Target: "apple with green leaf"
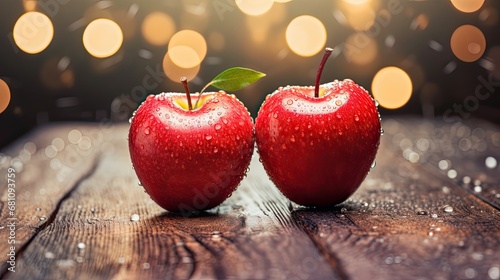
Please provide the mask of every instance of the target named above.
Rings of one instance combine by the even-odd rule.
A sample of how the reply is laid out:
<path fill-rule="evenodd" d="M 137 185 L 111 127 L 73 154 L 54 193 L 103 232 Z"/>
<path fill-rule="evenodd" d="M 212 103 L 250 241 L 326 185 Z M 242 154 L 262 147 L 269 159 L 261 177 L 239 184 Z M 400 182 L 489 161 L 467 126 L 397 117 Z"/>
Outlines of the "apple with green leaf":
<path fill-rule="evenodd" d="M 220 204 L 233 192 L 245 175 L 251 159 L 254 147 L 254 132 L 253 121 L 246 107 L 233 95 L 226 94 L 223 90 L 236 91 L 262 78 L 265 74 L 250 69 L 237 67 L 224 71 L 207 84 L 200 93 L 190 94 L 186 78 L 181 79 L 186 93 L 176 93 L 172 92 L 149 96 L 139 107 L 132 118 L 128 137 L 131 160 L 136 173 L 143 187 L 153 200 L 166 210 L 190 214 L 198 211 L 212 208 Z M 209 85 L 221 89 L 221 91 L 202 93 Z"/>
<path fill-rule="evenodd" d="M 323 85 L 319 84 L 324 65 L 333 49 L 327 48 L 319 67 L 315 85 L 307 87 L 295 86 L 281 87 L 266 98 L 259 111 L 255 125 L 257 146 L 263 166 L 270 178 L 286 197 L 300 205 L 326 207 L 342 202 L 355 192 L 366 176 L 374 162 L 380 140 L 381 130 L 380 117 L 375 102 L 366 90 L 351 80 L 335 81 Z"/>

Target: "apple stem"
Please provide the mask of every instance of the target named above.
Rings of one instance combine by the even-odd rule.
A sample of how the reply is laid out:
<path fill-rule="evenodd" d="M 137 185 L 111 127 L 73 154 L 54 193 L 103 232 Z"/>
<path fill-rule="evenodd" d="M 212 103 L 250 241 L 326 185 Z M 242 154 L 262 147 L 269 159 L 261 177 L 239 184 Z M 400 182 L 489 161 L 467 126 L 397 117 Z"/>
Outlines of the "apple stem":
<path fill-rule="evenodd" d="M 327 47 L 325 50 L 325 52 L 319 66 L 316 78 L 315 87 L 315 95 L 314 95 L 316 98 L 319 97 L 319 88 L 321 76 L 325 65 L 328 58 L 331 54 L 333 50 L 332 48 Z"/>
<path fill-rule="evenodd" d="M 181 77 L 180 80 L 182 84 L 184 87 L 186 94 L 188 103 L 188 107 L 190 111 L 193 109 L 191 99 L 191 97 L 186 77 Z"/>

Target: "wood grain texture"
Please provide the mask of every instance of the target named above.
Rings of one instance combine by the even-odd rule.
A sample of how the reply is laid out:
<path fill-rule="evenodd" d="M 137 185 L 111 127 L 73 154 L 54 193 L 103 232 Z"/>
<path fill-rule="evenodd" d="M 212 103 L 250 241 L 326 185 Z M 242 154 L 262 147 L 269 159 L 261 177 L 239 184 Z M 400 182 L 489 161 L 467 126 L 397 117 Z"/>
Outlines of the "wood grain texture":
<path fill-rule="evenodd" d="M 251 167 L 252 171 L 239 188 L 223 205 L 197 217 L 188 218 L 163 211 L 144 193 L 131 166 L 127 148 L 126 135 L 128 126 L 124 125 L 115 128 L 109 139 L 111 151 L 101 153 L 99 163 L 93 173 L 80 183 L 62 203 L 53 221 L 37 234 L 24 253 L 18 264 L 19 273 L 7 275 L 14 279 L 69 279 L 75 278 L 90 279 L 291 279 L 336 279 L 336 274 L 323 259 L 309 237 L 297 228 L 290 218 L 289 204 L 263 174 L 260 163 L 255 159 Z M 139 214 L 140 221 L 130 221 L 133 214 Z"/>
<path fill-rule="evenodd" d="M 16 233 L 17 262 L 16 273 L 6 272 L 7 228 L 3 227 L 8 216 L 5 203 L 6 181 L 1 182 L 0 251 L 3 264 L 0 276 L 10 279 L 468 279 L 492 279 L 500 265 L 500 213 L 498 209 L 499 167 L 487 168 L 484 159 L 489 156 L 500 160 L 500 131 L 498 127 L 482 122 L 457 124 L 411 119 L 397 119 L 384 121 L 385 134 L 377 157 L 377 164 L 355 195 L 342 204 L 330 209 L 313 209 L 300 207 L 291 203 L 272 185 L 255 155 L 248 175 L 229 199 L 220 206 L 195 217 L 187 217 L 167 212 L 157 206 L 140 187 L 130 163 L 126 139 L 128 124 L 105 126 L 72 123 L 40 128 L 5 150 L 0 158 L 0 174 L 4 178 L 12 159 L 23 160 L 16 183 L 18 227 Z M 51 149 L 60 147 L 60 139 L 64 140 L 64 147 L 55 153 Z M 448 162 L 447 168 L 439 168 L 442 160 Z M 479 180 L 482 192 L 473 190 Z M 457 171 L 457 176 L 449 176 L 449 169 Z M 140 218 L 136 221 L 132 218 L 136 213 Z M 42 215 L 48 219 L 40 221 Z"/>
<path fill-rule="evenodd" d="M 16 231 L 15 238 L 16 242 L 15 247 L 21 253 L 32 238 L 54 218 L 53 214 L 58 211 L 59 203 L 65 195 L 73 190 L 80 180 L 92 172 L 97 160 L 96 155 L 102 144 L 105 130 L 98 130 L 95 125 L 78 125 L 78 134 L 75 130 L 75 143 L 71 143 L 68 139 L 68 132 L 73 130 L 74 125 L 63 125 L 49 126 L 36 130 L 17 142 L 6 150 L 0 157 L 0 198 L 0 251 L 1 272 L 6 269 L 7 251 L 11 245 L 6 242 L 11 230 L 6 225 L 10 222 L 9 218 L 15 217 Z M 16 208 L 15 213 L 12 217 L 8 208 L 8 191 L 6 178 L 8 170 L 11 165 L 15 170 L 15 195 Z M 93 145 L 87 146 L 88 141 Z"/>
<path fill-rule="evenodd" d="M 498 126 L 482 121 L 470 120 L 464 120 L 464 122 L 426 121 L 413 119 L 389 120 L 384 124 L 391 144 L 386 147 L 407 159 L 412 152 L 418 154 L 418 164 L 428 171 L 441 175 L 452 184 L 461 186 L 471 194 L 500 210 L 500 132 Z M 498 162 L 494 168 L 488 167 L 485 162 L 489 156 Z"/>
<path fill-rule="evenodd" d="M 322 251 L 326 258 L 338 262 L 350 279 L 465 279 L 469 278 L 490 279 L 489 270 L 499 268 L 500 260 L 500 217 L 498 210 L 477 198 L 459 184 L 435 168 L 440 160 L 440 154 L 426 154 L 435 153 L 440 149 L 420 151 L 416 146 L 410 147 L 422 157 L 420 161 L 415 160 L 416 156 L 409 157 L 408 151 L 403 157 L 403 153 L 410 140 L 415 146 L 418 139 L 426 139 L 432 143 L 440 141 L 429 134 L 431 130 L 418 126 L 422 122 L 406 121 L 399 121 L 397 128 L 386 129 L 377 158 L 377 165 L 354 196 L 334 209 L 324 211 L 301 209 L 294 211 L 293 216 L 297 222 L 311 237 Z M 453 167 L 462 172 L 480 172 L 481 165 L 471 165 L 460 160 L 459 154 L 449 154 L 447 159 L 454 163 Z M 498 184 L 498 175 L 488 178 Z M 403 142 L 403 149 L 398 145 Z"/>

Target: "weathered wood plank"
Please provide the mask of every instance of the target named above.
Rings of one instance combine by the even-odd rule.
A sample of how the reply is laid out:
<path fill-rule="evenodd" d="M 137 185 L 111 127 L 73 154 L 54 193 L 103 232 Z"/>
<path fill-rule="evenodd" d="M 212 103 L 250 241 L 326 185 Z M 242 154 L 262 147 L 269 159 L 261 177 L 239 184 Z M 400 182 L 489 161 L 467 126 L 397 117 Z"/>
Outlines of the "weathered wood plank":
<path fill-rule="evenodd" d="M 409 119 L 402 119 L 398 120 L 389 120 L 384 124 L 392 143 L 389 148 L 402 155 L 409 161 L 414 161 L 427 170 L 442 175 L 494 207 L 500 210 L 500 129 L 496 126 L 483 121 L 469 120 L 458 122 L 449 123 L 442 121 L 436 121 Z"/>
<path fill-rule="evenodd" d="M 309 234 L 328 260 L 339 265 L 350 279 L 462 279 L 470 278 L 489 279 L 489 273 L 496 273 L 500 264 L 500 218 L 499 211 L 478 199 L 447 176 L 425 165 L 438 165 L 440 154 L 435 160 L 432 155 L 419 153 L 430 161 L 415 160 L 415 155 L 410 156 L 407 150 L 403 158 L 403 151 L 409 147 L 400 148 L 400 143 L 418 143 L 419 139 L 427 139 L 432 143 L 437 140 L 417 126 L 417 122 L 402 122 L 398 124 L 397 128 L 386 129 L 377 159 L 377 165 L 354 196 L 338 207 L 327 211 L 300 209 L 294 211 L 293 216 L 297 223 Z M 451 159 L 458 171 L 462 162 L 450 155 L 447 159 Z M 498 177 L 491 177 L 494 182 L 498 185 Z"/>
<path fill-rule="evenodd" d="M 335 279 L 339 277 L 323 259 L 307 235 L 298 229 L 290 218 L 289 204 L 277 190 L 273 188 L 258 161 L 253 161 L 250 172 L 236 192 L 223 205 L 201 216 L 188 218 L 166 212 L 160 208 L 143 192 L 131 167 L 126 140 L 127 124 L 116 128 L 108 142 L 112 148 L 110 152 L 103 153 L 95 172 L 88 178 L 81 182 L 62 203 L 53 221 L 37 234 L 20 259 L 18 265 L 19 273 L 7 275 L 14 279 L 71 279 L 77 277 L 87 279 L 217 279 Z M 133 214 L 139 214 L 140 221 L 130 221 Z"/>
<path fill-rule="evenodd" d="M 443 279 L 466 278 L 489 279 L 500 265 L 500 219 L 492 198 L 484 198 L 486 184 L 493 187 L 487 192 L 498 191 L 498 173 L 484 168 L 484 155 L 498 156 L 495 127 L 486 128 L 487 150 L 468 154 L 464 163 L 459 152 L 451 156 L 443 152 L 447 144 L 440 142 L 428 134 L 433 131 L 426 122 L 410 120 L 385 121 L 386 131 L 375 168 L 355 195 L 339 207 L 323 211 L 298 207 L 290 204 L 269 181 L 258 161 L 254 159 L 250 171 L 240 187 L 223 205 L 200 216 L 188 218 L 163 211 L 142 190 L 131 167 L 126 144 L 127 125 L 100 128 L 92 125 L 71 125 L 41 129 L 5 151 L 10 158 L 18 157 L 26 141 L 35 142 L 39 151 L 23 164 L 19 187 L 31 193 L 19 203 L 21 229 L 17 232 L 25 245 L 18 256 L 17 274 L 4 273 L 11 279 L 65 279 L 69 278 L 116 279 L 158 278 L 177 279 L 282 279 L 363 279 L 367 278 L 400 279 Z M 61 161 L 70 155 L 68 131 L 77 127 L 87 135 L 103 135 L 93 142 L 96 149 L 90 159 L 86 157 L 71 169 L 80 173 L 69 173 L 63 183 L 52 181 L 60 171 L 51 171 L 49 158 L 37 157 L 58 137 L 66 141 L 65 149 L 54 156 Z M 462 174 L 470 174 L 471 180 L 482 179 L 483 190 L 479 195 L 464 188 Z M 48 210 L 46 224 L 37 225 L 37 207 Z M 439 163 L 443 158 L 453 163 L 448 169 L 440 170 Z M 451 167 L 461 175 L 451 179 L 447 173 Z M 419 160 L 410 160 L 409 152 L 418 153 Z M 411 151 L 404 145 L 406 137 L 411 143 Z M 139 214 L 139 221 L 130 221 L 133 214 Z M 31 170 L 41 170 L 30 180 Z M 0 218 L 5 219 L 4 204 Z M 46 182 L 54 182 L 48 190 Z M 51 196 L 35 195 L 50 192 Z M 4 159 L 2 173 L 7 165 Z"/>
<path fill-rule="evenodd" d="M 61 125 L 41 127 L 18 141 L 4 151 L 0 156 L 0 219 L 0 253 L 0 275 L 6 271 L 8 266 L 6 262 L 10 257 L 6 255 L 14 245 L 17 258 L 21 255 L 25 247 L 36 233 L 50 222 L 59 205 L 60 200 L 75 187 L 78 182 L 92 171 L 95 165 L 97 152 L 103 143 L 102 139 L 107 130 L 94 125 L 78 125 L 78 130 L 74 130 L 68 137 L 68 133 L 74 129 L 74 124 L 61 124 Z M 11 194 L 11 198 L 15 203 L 15 210 L 12 216 L 9 207 L 9 189 L 7 183 L 7 176 L 9 168 L 13 168 L 15 176 L 15 188 L 9 188 L 14 191 L 15 199 Z M 15 236 L 15 244 L 8 244 L 9 236 Z M 15 222 L 15 228 L 8 225 Z"/>

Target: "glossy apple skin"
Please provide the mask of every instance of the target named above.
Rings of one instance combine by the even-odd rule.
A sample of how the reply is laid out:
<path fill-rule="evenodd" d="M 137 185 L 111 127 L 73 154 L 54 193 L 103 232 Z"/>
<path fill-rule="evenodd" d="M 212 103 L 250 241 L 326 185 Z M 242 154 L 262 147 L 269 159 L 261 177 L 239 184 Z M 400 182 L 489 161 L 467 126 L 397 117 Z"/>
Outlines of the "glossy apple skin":
<path fill-rule="evenodd" d="M 134 169 L 144 189 L 156 203 L 165 209 L 171 211 L 188 213 L 212 208 L 220 204 L 233 192 L 245 175 L 250 162 L 254 147 L 253 121 L 246 107 L 234 96 L 221 91 L 216 93 L 204 93 L 202 99 L 206 100 L 200 108 L 191 111 L 181 108 L 175 101 L 187 102 L 186 95 L 179 93 L 163 93 L 155 96 L 151 95 L 137 110 L 131 122 L 129 133 L 129 151 Z M 193 95 L 193 106 L 198 96 Z"/>
<path fill-rule="evenodd" d="M 376 105 L 367 91 L 350 80 L 343 80 L 321 85 L 320 89 L 325 91 L 324 95 L 317 98 L 314 97 L 314 87 L 283 87 L 268 96 L 260 108 L 256 122 L 256 140 L 261 161 L 269 177 L 282 192 L 286 196 L 295 203 L 306 206 L 328 207 L 343 202 L 356 191 L 368 173 L 374 160 L 379 146 L 381 131 L 380 117 Z"/>

